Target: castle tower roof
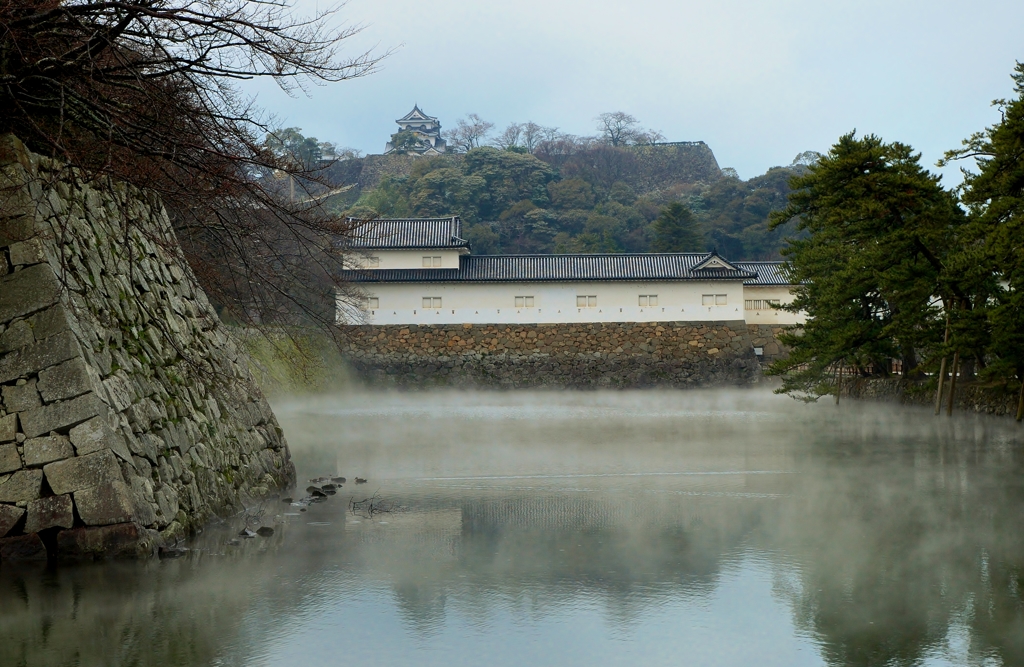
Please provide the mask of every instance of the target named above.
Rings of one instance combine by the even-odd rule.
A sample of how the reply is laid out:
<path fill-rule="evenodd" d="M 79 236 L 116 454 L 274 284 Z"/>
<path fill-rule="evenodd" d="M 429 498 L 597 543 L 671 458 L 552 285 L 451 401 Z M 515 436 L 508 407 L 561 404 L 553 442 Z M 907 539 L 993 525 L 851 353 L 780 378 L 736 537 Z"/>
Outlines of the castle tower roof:
<path fill-rule="evenodd" d="M 418 104 L 414 104 L 414 108 L 410 112 L 400 119 L 396 120 L 397 123 L 401 123 L 405 121 L 437 121 L 437 118 L 429 116 L 419 109 Z"/>

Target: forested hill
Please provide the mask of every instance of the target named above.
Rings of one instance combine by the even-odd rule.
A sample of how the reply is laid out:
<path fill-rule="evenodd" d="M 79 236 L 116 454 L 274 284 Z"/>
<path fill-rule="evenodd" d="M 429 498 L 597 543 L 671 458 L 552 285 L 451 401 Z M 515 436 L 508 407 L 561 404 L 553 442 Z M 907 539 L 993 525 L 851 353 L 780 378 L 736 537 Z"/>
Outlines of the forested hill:
<path fill-rule="evenodd" d="M 599 145 L 570 154 L 506 150 L 490 147 L 474 148 L 466 153 L 433 157 L 370 156 L 342 161 L 331 167 L 331 180 L 356 186 L 333 204 L 354 217 L 382 216 L 386 217 L 460 215 L 465 222 L 464 233 L 477 254 L 595 252 L 650 252 L 656 236 L 654 223 L 662 210 L 673 202 L 682 202 L 690 211 L 698 232 L 685 250 L 698 251 L 714 249 L 735 259 L 777 259 L 788 229 L 768 230 L 768 213 L 785 207 L 789 178 L 805 168 L 798 164 L 770 169 L 766 174 L 742 182 L 730 169 L 723 174 L 710 148 L 701 141 L 671 144 L 622 146 Z"/>

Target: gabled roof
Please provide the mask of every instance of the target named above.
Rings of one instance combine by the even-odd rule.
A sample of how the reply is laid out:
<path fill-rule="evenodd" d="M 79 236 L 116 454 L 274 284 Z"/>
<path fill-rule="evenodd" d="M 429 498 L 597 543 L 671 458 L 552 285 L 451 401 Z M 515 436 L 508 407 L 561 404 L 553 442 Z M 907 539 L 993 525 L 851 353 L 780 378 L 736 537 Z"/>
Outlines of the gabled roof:
<path fill-rule="evenodd" d="M 782 261 L 754 261 L 750 262 L 745 261 L 733 263 L 740 269 L 758 274 L 756 278 L 745 281 L 744 285 L 763 286 L 785 286 L 793 284 L 786 274 L 786 262 Z"/>
<path fill-rule="evenodd" d="M 739 270 L 736 266 L 718 255 L 717 251 L 714 250 L 690 270 L 695 271 L 700 271 L 716 269 Z"/>
<path fill-rule="evenodd" d="M 678 281 L 701 280 L 748 280 L 757 277 L 754 273 L 740 269 L 711 267 L 695 270 L 708 256 L 702 253 L 654 253 L 650 254 L 603 254 L 478 256 L 461 255 L 459 269 L 377 269 L 346 271 L 344 277 L 355 282 L 560 282 L 585 281 Z"/>
<path fill-rule="evenodd" d="M 461 238 L 461 219 L 457 216 L 440 218 L 378 219 L 362 222 L 352 218 L 348 219 L 349 223 L 354 225 L 350 233 L 343 239 L 338 242 L 339 246 L 355 249 L 442 248 L 459 248 L 468 247 L 468 242 Z"/>
<path fill-rule="evenodd" d="M 397 120 L 396 122 L 400 123 L 405 121 L 422 120 L 437 121 L 437 118 L 428 116 L 418 108 L 418 105 L 414 105 L 414 108 L 404 117 Z"/>

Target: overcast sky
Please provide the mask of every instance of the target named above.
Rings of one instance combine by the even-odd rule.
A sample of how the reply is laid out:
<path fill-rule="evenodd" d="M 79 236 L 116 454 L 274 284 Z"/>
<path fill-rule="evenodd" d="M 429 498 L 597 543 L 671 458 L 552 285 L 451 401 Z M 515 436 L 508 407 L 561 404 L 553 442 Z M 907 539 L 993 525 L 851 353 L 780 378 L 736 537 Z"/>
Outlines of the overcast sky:
<path fill-rule="evenodd" d="M 802 150 L 824 151 L 843 133 L 853 129 L 912 144 L 930 165 L 967 135 L 999 120 L 991 100 L 1012 95 L 1010 73 L 1017 59 L 1024 60 L 1024 3 L 1020 0 L 856 0 L 702 0 L 351 0 L 341 15 L 351 23 L 366 25 L 362 33 L 346 42 L 351 56 L 368 48 L 396 49 L 377 72 L 365 78 L 310 89 L 308 96 L 289 97 L 268 84 L 247 84 L 263 107 L 303 133 L 370 153 L 380 153 L 399 119 L 416 103 L 449 129 L 459 117 L 474 111 L 501 128 L 510 122 L 530 120 L 576 134 L 595 134 L 594 116 L 606 111 L 626 111 L 671 141 L 704 140 L 712 148 L 721 166 L 736 168 L 744 179 L 787 164 Z M 312 0 L 297 0 L 298 11 L 306 14 L 318 5 Z"/>

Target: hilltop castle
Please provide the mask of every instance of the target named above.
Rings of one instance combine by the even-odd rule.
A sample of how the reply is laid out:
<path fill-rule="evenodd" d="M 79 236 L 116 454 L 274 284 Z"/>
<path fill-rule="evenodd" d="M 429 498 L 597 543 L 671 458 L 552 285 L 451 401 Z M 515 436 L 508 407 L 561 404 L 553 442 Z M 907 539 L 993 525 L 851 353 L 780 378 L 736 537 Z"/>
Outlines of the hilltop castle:
<path fill-rule="evenodd" d="M 428 116 L 414 104 L 414 109 L 402 118 L 395 120 L 401 129 L 391 136 L 391 140 L 386 145 L 384 154 L 401 153 L 419 155 L 439 155 L 446 152 L 446 142 L 441 136 L 441 125 L 437 118 Z"/>

